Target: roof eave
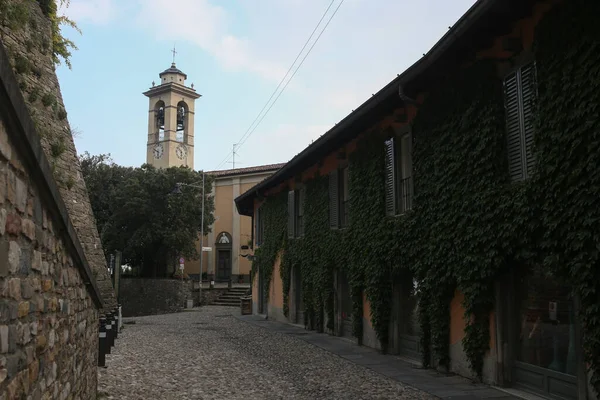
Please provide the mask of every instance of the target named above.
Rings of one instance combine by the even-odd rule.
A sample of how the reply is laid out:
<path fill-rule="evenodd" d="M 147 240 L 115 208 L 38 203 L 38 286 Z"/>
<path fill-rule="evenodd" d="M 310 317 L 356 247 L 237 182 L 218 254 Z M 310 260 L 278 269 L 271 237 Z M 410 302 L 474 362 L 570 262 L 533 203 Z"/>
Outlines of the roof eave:
<path fill-rule="evenodd" d="M 413 102 L 404 94 L 403 87 L 423 73 L 444 55 L 448 48 L 455 43 L 458 36 L 464 35 L 474 22 L 500 0 L 478 0 L 425 55 L 363 104 L 334 127 L 295 157 L 276 173 L 256 186 L 250 191 L 244 193 L 235 199 L 237 209 L 239 214 L 252 216 L 253 212 L 254 198 L 258 196 L 259 192 L 275 186 L 289 177 L 288 175 L 321 146 L 341 135 L 342 132 L 389 96 L 398 95 L 403 102 Z"/>

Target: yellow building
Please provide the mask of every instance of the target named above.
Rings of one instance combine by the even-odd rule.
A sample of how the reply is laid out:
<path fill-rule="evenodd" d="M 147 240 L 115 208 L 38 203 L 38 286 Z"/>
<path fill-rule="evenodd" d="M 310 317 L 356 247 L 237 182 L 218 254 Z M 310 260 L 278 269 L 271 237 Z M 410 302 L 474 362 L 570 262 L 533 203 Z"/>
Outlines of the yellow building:
<path fill-rule="evenodd" d="M 211 228 L 211 232 L 204 237 L 204 248 L 210 248 L 210 251 L 204 251 L 203 270 L 205 280 L 220 282 L 227 282 L 231 277 L 232 283 L 250 283 L 251 261 L 241 256 L 253 251 L 241 250 L 242 245 L 252 247 L 253 239 L 252 218 L 238 214 L 234 199 L 268 177 L 281 168 L 285 164 L 275 164 L 252 167 L 206 172 L 214 178 L 211 194 L 214 198 L 215 206 L 215 221 Z M 196 280 L 200 269 L 200 260 L 185 260 L 185 271 L 192 279 Z M 200 253 L 200 241 L 196 246 Z"/>

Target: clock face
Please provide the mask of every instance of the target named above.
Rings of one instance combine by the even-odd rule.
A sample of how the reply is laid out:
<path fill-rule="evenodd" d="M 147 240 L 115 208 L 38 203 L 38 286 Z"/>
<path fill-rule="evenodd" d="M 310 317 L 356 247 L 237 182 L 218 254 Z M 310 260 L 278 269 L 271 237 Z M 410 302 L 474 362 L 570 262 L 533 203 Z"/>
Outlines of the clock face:
<path fill-rule="evenodd" d="M 162 145 L 159 144 L 155 146 L 155 147 L 153 150 L 153 154 L 156 159 L 160 159 L 162 156 L 164 151 Z"/>
<path fill-rule="evenodd" d="M 187 155 L 187 148 L 183 145 L 179 145 L 176 149 L 176 154 L 179 159 L 183 160 Z"/>

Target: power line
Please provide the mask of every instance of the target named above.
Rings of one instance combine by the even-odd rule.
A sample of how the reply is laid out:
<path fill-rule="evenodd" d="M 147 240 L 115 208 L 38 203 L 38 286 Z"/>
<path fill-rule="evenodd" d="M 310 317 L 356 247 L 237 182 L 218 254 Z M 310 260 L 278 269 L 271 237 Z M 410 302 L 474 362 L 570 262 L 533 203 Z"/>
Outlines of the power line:
<path fill-rule="evenodd" d="M 290 78 L 286 83 L 273 102 L 269 107 L 255 126 L 245 139 L 239 142 L 238 150 L 245 142 L 251 135 L 260 124 L 265 117 L 277 101 L 286 88 L 300 68 L 303 64 L 307 57 L 309 55 L 321 36 L 324 32 L 335 15 L 345 0 L 341 0 L 341 1 L 313 43 L 295 70 Z"/>
<path fill-rule="evenodd" d="M 243 143 L 252 133 L 264 118 L 264 114 L 261 119 L 260 116 L 273 98 L 293 68 L 302 53 L 314 35 L 323 20 L 336 0 L 332 0 L 308 38 L 287 71 L 285 75 L 281 80 L 269 98 L 248 128 L 237 143 Z M 308 55 L 331 20 L 343 2 L 345 0 L 342 0 L 322 31 L 321 32 L 301 62 L 300 67 Z M 215 169 L 217 169 L 228 161 L 233 152 L 230 152 Z M 285 85 L 282 91 L 286 88 L 298 69 L 296 70 Z M 275 103 L 281 94 L 281 92 L 274 101 Z M 252 128 L 259 119 L 260 118 L 260 120 L 256 126 Z M 274 103 L 269 108 L 265 114 L 271 109 Z"/>

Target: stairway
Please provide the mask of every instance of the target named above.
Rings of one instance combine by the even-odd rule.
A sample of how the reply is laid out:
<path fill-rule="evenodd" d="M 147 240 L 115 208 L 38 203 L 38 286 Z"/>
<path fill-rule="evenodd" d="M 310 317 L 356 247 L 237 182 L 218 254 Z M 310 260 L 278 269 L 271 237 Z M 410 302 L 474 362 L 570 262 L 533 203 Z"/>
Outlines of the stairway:
<path fill-rule="evenodd" d="M 240 307 L 240 299 L 245 295 L 249 288 L 240 287 L 238 288 L 231 288 L 225 293 L 220 296 L 214 301 L 213 305 L 221 306 L 225 306 Z"/>

